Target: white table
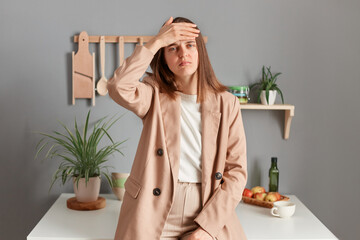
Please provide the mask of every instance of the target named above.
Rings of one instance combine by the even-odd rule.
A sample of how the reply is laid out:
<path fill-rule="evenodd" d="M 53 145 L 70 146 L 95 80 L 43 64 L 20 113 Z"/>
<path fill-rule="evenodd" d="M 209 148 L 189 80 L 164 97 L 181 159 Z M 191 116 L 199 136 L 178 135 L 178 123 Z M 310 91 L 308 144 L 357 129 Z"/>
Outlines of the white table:
<path fill-rule="evenodd" d="M 320 239 L 324 240 L 337 239 L 321 222 L 295 195 L 285 195 L 290 197 L 290 201 L 296 203 L 296 210 L 294 215 L 290 218 L 281 218 L 275 217 L 270 214 L 270 209 L 247 204 L 241 202 L 236 209 L 237 214 L 249 240 L 272 239 L 277 239 L 286 240 L 284 239 L 311 240 Z"/>
<path fill-rule="evenodd" d="M 94 211 L 77 211 L 66 208 L 66 200 L 75 194 L 61 194 L 60 196 L 28 236 L 26 240 L 109 240 L 113 240 L 120 210 L 121 202 L 117 200 L 115 196 L 111 194 L 106 194 L 100 195 L 106 198 L 106 208 Z M 288 195 L 291 201 L 296 203 L 296 212 L 291 218 L 285 219 L 274 217 L 270 215 L 270 209 L 264 208 L 243 203 L 238 204 L 236 211 L 249 240 L 264 239 L 320 239 L 324 240 L 331 239 L 337 239 L 300 201 L 295 195 Z"/>

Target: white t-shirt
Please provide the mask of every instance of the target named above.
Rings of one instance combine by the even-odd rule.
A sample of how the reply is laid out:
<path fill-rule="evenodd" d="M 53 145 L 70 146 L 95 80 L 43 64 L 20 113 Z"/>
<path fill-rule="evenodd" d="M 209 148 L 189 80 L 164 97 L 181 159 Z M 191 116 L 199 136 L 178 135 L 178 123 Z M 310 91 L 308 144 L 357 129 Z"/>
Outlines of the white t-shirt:
<path fill-rule="evenodd" d="M 181 100 L 181 128 L 180 151 L 180 161 L 179 174 L 178 178 L 180 182 L 193 182 L 200 183 L 202 174 L 201 157 L 201 151 L 202 147 L 201 142 L 201 118 L 200 103 L 196 103 L 197 95 L 192 95 L 184 94 L 180 92 Z"/>

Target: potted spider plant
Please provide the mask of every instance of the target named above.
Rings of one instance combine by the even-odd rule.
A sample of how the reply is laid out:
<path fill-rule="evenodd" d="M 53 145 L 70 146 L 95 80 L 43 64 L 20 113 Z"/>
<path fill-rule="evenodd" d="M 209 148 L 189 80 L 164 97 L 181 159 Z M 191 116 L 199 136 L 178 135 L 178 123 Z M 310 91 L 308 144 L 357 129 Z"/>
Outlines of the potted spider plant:
<path fill-rule="evenodd" d="M 262 78 L 260 82 L 250 85 L 250 89 L 256 89 L 257 91 L 257 101 L 260 102 L 265 105 L 273 105 L 275 101 L 276 97 L 276 93 L 279 93 L 281 97 L 282 101 L 284 104 L 284 100 L 282 92 L 279 88 L 276 82 L 278 77 L 281 73 L 272 74 L 271 71 L 271 65 L 270 67 L 266 67 L 266 72 L 265 70 L 265 66 L 263 66 L 262 69 Z"/>
<path fill-rule="evenodd" d="M 112 188 L 112 181 L 108 171 L 109 166 L 104 165 L 108 160 L 109 156 L 116 152 L 123 154 L 119 149 L 120 145 L 126 141 L 118 142 L 114 142 L 108 131 L 122 116 L 115 119 L 115 115 L 105 122 L 107 117 L 103 117 L 95 122 L 92 132 L 90 133 L 89 124 L 90 110 L 87 115 L 84 127 L 81 133 L 75 117 L 74 131 L 72 131 L 60 121 L 59 122 L 64 129 L 65 134 L 54 130 L 51 134 L 39 132 L 43 137 L 38 143 L 36 147 L 37 151 L 35 157 L 38 158 L 39 154 L 46 151 L 46 154 L 43 159 L 60 159 L 60 163 L 52 178 L 50 189 L 57 180 L 61 180 L 63 186 L 68 180 L 73 179 L 74 191 L 78 202 L 88 202 L 97 201 L 100 190 L 101 175 L 105 177 Z M 100 148 L 99 144 L 106 136 L 110 141 L 110 143 Z"/>

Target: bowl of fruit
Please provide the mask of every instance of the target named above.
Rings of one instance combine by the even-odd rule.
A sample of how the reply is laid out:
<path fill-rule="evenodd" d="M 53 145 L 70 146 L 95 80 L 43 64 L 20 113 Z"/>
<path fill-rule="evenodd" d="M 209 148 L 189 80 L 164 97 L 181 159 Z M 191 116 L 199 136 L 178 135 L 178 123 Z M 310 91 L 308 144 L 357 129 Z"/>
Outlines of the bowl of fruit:
<path fill-rule="evenodd" d="M 285 201 L 289 200 L 289 197 L 282 195 L 277 192 L 266 192 L 264 187 L 258 186 L 256 186 L 251 189 L 245 188 L 243 192 L 243 196 L 242 199 L 244 203 L 246 203 L 259 206 L 268 208 L 272 208 L 274 206 L 272 202 L 281 201 Z"/>

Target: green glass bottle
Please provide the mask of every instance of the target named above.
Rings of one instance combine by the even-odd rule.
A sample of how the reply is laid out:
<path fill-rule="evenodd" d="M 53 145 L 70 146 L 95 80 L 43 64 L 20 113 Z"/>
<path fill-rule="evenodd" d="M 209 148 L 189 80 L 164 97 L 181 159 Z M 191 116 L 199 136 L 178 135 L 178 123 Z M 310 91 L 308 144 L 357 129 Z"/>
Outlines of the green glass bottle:
<path fill-rule="evenodd" d="M 272 157 L 271 160 L 271 167 L 269 170 L 269 192 L 278 192 L 279 186 L 279 171 L 277 165 L 277 157 Z"/>

